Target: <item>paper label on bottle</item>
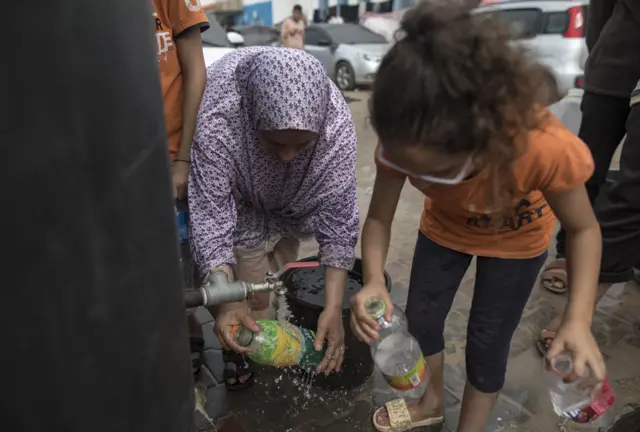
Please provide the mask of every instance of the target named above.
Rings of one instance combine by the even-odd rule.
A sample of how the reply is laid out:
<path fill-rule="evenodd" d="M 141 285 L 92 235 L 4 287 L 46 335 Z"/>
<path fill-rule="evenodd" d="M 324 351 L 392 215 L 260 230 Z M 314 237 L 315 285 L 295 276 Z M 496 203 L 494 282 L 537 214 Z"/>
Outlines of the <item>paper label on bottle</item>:
<path fill-rule="evenodd" d="M 391 387 L 401 391 L 408 391 L 418 386 L 426 379 L 427 373 L 427 366 L 423 355 L 421 354 L 416 366 L 403 375 L 399 376 L 392 376 L 384 374 L 385 378 Z"/>
<path fill-rule="evenodd" d="M 600 395 L 588 405 L 580 409 L 574 410 L 564 413 L 564 415 L 576 423 L 581 424 L 586 424 L 591 423 L 601 416 L 611 408 L 615 401 L 615 396 L 609 382 L 605 379 Z"/>

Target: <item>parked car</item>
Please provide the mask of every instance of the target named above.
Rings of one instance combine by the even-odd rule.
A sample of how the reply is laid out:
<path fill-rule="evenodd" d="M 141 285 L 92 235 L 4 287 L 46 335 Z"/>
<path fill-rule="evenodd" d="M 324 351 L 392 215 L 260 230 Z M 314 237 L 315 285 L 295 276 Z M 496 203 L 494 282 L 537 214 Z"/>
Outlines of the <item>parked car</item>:
<path fill-rule="evenodd" d="M 477 14 L 485 14 L 502 22 L 507 26 L 511 37 L 516 45 L 524 48 L 544 68 L 549 88 L 557 91 L 557 99 L 562 98 L 571 88 L 583 88 L 584 63 L 587 56 L 585 38 L 585 27 L 588 10 L 588 0 L 537 0 L 519 1 L 515 0 L 490 4 L 474 9 Z"/>
<path fill-rule="evenodd" d="M 253 25 L 238 25 L 233 27 L 233 31 L 243 36 L 244 40 L 244 46 L 272 46 L 279 41 L 280 34 L 278 30 L 272 27 Z"/>
<path fill-rule="evenodd" d="M 390 45 L 385 38 L 358 24 L 347 23 L 343 24 L 315 24 L 308 27 L 305 32 L 305 49 L 323 63 L 330 77 L 335 80 L 338 87 L 343 91 L 352 90 L 357 86 L 372 83 L 382 58 L 389 49 Z"/>
<path fill-rule="evenodd" d="M 244 45 L 244 39 L 241 34 L 234 32 L 227 33 L 218 22 L 215 15 L 209 14 L 207 16 L 209 20 L 210 26 L 206 31 L 202 33 L 203 50 L 205 65 L 208 66 L 225 55 L 240 46 Z"/>

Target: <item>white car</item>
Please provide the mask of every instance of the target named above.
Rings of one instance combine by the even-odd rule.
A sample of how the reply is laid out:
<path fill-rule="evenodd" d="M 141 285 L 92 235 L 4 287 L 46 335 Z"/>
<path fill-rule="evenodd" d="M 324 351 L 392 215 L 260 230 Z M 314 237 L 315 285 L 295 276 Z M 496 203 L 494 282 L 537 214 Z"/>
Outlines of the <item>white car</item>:
<path fill-rule="evenodd" d="M 206 31 L 202 33 L 203 51 L 205 63 L 207 67 L 227 54 L 244 45 L 244 40 L 243 36 L 235 32 L 226 32 L 217 21 L 214 15 L 208 14 L 210 26 Z"/>

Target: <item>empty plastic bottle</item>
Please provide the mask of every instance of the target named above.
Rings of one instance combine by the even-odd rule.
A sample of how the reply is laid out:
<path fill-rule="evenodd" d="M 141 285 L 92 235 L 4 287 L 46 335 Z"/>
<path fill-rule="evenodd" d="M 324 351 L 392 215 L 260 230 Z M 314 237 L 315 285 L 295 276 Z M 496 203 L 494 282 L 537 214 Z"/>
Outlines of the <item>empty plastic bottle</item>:
<path fill-rule="evenodd" d="M 386 309 L 386 303 L 379 298 L 373 297 L 366 301 L 367 311 L 371 317 L 375 319 L 380 326 L 378 339 L 371 342 L 372 358 L 391 387 L 403 393 L 405 397 L 414 398 L 420 397 L 425 392 L 428 379 L 428 369 L 420 347 L 416 339 L 409 334 L 406 317 L 399 307 L 395 306 L 391 321 L 387 322 L 384 317 Z"/>
<path fill-rule="evenodd" d="M 549 362 L 545 361 L 543 369 L 543 377 L 549 389 L 550 399 L 556 414 L 570 419 L 582 427 L 593 428 L 609 427 L 614 422 L 614 411 L 610 409 L 615 401 L 615 397 L 607 379 L 605 379 L 601 393 L 595 400 L 591 400 L 587 383 L 590 377 L 573 378 L 573 361 L 570 353 L 563 352 Z"/>
<path fill-rule="evenodd" d="M 314 343 L 315 335 L 313 331 L 289 324 L 282 325 L 279 321 L 260 319 L 256 323 L 263 329 L 258 333 L 254 333 L 249 329 L 243 326 L 235 326 L 232 330 L 239 345 L 251 348 L 251 352 L 246 355 L 256 363 L 269 366 L 282 367 L 297 365 L 310 366 L 318 366 L 324 358 L 324 350 L 315 352 Z"/>

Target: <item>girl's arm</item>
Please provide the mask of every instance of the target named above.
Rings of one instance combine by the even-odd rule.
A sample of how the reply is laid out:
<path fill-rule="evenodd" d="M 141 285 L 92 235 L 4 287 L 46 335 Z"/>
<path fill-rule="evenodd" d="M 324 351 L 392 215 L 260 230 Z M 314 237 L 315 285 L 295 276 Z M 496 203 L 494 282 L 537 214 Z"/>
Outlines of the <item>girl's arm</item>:
<path fill-rule="evenodd" d="M 405 177 L 395 176 L 378 167 L 376 174 L 370 206 L 363 229 L 362 234 L 363 276 L 365 286 L 371 283 L 378 283 L 385 284 L 384 273 L 384 267 L 390 242 L 391 226 L 403 186 L 405 182 Z"/>
<path fill-rule="evenodd" d="M 602 240 L 599 226 L 588 198 L 585 187 L 583 185 L 563 192 L 547 193 L 545 197 L 566 231 L 566 259 L 568 276 L 569 302 L 564 315 L 563 322 L 553 343 L 547 353 L 547 358 L 552 359 L 566 349 L 572 353 L 574 364 L 574 372 L 579 376 L 585 376 L 588 367 L 598 383 L 594 388 L 592 394 L 596 393 L 606 374 L 604 360 L 591 331 L 591 324 L 596 302 L 602 247 Z"/>
<path fill-rule="evenodd" d="M 565 315 L 565 320 L 576 320 L 583 321 L 585 325 L 590 326 L 595 307 L 602 248 L 602 240 L 599 226 L 590 203 L 584 185 L 568 191 L 544 195 L 566 232 L 566 256 L 570 298 Z"/>

